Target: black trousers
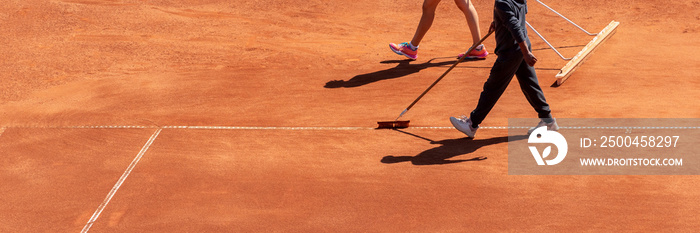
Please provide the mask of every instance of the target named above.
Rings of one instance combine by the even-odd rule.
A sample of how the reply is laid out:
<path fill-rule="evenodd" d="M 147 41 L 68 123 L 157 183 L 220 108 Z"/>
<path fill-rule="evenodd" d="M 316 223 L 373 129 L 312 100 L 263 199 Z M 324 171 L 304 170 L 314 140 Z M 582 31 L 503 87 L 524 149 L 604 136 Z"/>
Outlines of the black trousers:
<path fill-rule="evenodd" d="M 534 67 L 529 66 L 524 60 L 520 50 L 516 50 L 511 52 L 499 54 L 491 70 L 490 75 L 485 83 L 476 108 L 471 113 L 470 118 L 472 121 L 472 126 L 478 126 L 482 122 L 504 92 L 514 76 L 517 77 L 520 87 L 528 101 L 538 114 L 538 117 L 543 119 L 547 122 L 551 122 L 551 111 L 547 103 L 537 78 Z"/>

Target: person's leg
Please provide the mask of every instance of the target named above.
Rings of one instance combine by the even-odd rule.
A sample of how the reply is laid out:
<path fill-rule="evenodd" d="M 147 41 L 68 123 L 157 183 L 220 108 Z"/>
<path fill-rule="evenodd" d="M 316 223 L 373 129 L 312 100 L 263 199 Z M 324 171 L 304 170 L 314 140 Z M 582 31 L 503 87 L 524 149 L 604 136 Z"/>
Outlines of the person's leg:
<path fill-rule="evenodd" d="M 480 42 L 481 36 L 479 24 L 479 20 L 477 12 L 473 5 L 472 6 L 471 0 L 455 0 L 455 2 L 458 7 L 464 14 L 466 18 L 471 34 L 473 41 L 473 46 L 479 46 L 475 43 Z"/>
<path fill-rule="evenodd" d="M 498 57 L 493 66 L 489 77 L 485 83 L 476 108 L 471 112 L 470 117 L 472 122 L 472 126 L 476 128 L 485 118 L 486 116 L 492 109 L 505 90 L 512 79 L 521 62 L 523 61 L 522 55 L 518 56 L 518 54 L 512 54 L 508 55 L 502 55 Z"/>
<path fill-rule="evenodd" d="M 537 76 L 534 67 L 529 66 L 526 62 L 522 61 L 518 69 L 515 74 L 518 80 L 520 87 L 526 98 L 530 104 L 535 110 L 538 114 L 538 117 L 542 119 L 547 123 L 549 123 L 552 121 L 552 117 L 550 108 L 546 100 L 542 90 L 538 82 Z"/>
<path fill-rule="evenodd" d="M 420 21 L 413 38 L 410 43 L 414 46 L 418 47 L 421 41 L 432 25 L 435 16 L 435 12 L 438 4 L 441 0 L 425 0 L 422 7 L 422 15 Z"/>
<path fill-rule="evenodd" d="M 479 24 L 479 20 L 477 12 L 472 3 L 471 0 L 455 0 L 455 2 L 458 7 L 464 14 L 467 20 L 470 31 L 472 38 L 474 49 L 466 57 L 472 59 L 486 58 L 489 54 L 484 45 L 482 44 L 476 44 L 481 40 L 481 36 Z M 462 58 L 466 54 L 460 53 L 457 57 L 458 59 Z"/>

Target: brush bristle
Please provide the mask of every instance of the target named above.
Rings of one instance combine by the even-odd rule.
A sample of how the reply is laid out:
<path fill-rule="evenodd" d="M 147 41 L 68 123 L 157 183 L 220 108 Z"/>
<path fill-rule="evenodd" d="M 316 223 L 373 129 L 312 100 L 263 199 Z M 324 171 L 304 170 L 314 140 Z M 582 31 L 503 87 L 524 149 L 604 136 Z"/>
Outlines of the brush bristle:
<path fill-rule="evenodd" d="M 386 121 L 382 122 L 378 122 L 377 121 L 378 125 L 377 129 L 387 129 L 404 128 L 408 128 L 409 124 L 410 121 Z"/>

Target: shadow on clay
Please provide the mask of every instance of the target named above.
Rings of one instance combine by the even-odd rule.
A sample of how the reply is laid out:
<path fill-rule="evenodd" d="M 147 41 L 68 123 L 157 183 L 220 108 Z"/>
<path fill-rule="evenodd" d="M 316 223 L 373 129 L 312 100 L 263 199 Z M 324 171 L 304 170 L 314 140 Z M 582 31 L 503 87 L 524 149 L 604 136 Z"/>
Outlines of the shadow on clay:
<path fill-rule="evenodd" d="M 472 154 L 479 149 L 486 146 L 509 142 L 509 137 L 507 136 L 497 137 L 485 139 L 477 139 L 467 138 L 451 139 L 436 141 L 417 135 L 405 131 L 394 129 L 395 131 L 422 139 L 430 142 L 430 144 L 438 144 L 439 146 L 422 152 L 415 156 L 386 156 L 382 158 L 381 163 L 390 164 L 405 162 L 410 162 L 414 165 L 438 165 L 458 163 L 470 161 L 481 161 L 487 159 L 487 157 L 479 156 L 467 159 L 451 159 L 455 157 Z M 521 135 L 517 136 L 510 136 L 510 141 L 521 140 L 527 139 L 528 135 Z"/>
<path fill-rule="evenodd" d="M 379 62 L 383 64 L 399 63 L 395 67 L 366 74 L 357 75 L 347 81 L 343 80 L 333 80 L 326 83 L 324 87 L 327 88 L 348 88 L 357 87 L 383 80 L 395 79 L 419 72 L 422 70 L 429 68 L 436 67 L 453 65 L 457 60 L 452 60 L 432 63 L 435 59 L 446 59 L 452 57 L 440 57 L 438 58 L 434 58 L 426 62 L 418 64 L 411 64 L 412 60 L 408 59 L 402 60 L 390 60 Z M 483 60 L 485 59 L 466 59 L 461 63 L 472 61 Z M 468 67 L 471 68 L 491 68 L 489 67 Z"/>
<path fill-rule="evenodd" d="M 383 64 L 388 64 L 397 63 L 398 65 L 391 68 L 370 73 L 357 75 L 348 80 L 333 80 L 326 83 L 324 87 L 327 88 L 351 88 L 358 87 L 380 81 L 399 78 L 413 74 L 425 69 L 434 67 L 449 66 L 453 65 L 457 60 L 451 60 L 433 63 L 434 60 L 443 59 L 450 59 L 454 57 L 437 57 L 423 63 L 417 64 L 411 64 L 412 60 L 408 59 L 400 60 L 390 60 L 379 62 Z M 466 66 L 462 65 L 454 68 L 490 69 L 491 69 L 490 63 L 489 65 L 479 66 Z M 466 59 L 461 62 L 463 63 L 486 60 L 482 58 L 476 59 Z M 537 67 L 536 70 L 558 71 L 558 68 L 543 68 Z"/>

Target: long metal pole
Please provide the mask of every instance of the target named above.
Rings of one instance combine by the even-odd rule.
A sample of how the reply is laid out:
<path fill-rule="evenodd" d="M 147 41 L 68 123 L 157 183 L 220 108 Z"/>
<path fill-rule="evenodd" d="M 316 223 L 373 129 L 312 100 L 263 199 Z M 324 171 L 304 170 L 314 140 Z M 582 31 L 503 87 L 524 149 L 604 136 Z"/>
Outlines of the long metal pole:
<path fill-rule="evenodd" d="M 539 3 L 544 6 L 548 9 L 564 19 L 578 28 L 590 36 L 595 36 L 599 34 L 597 33 L 591 33 L 586 30 L 575 23 L 567 18 L 550 7 L 543 3 L 539 0 L 535 0 Z"/>
<path fill-rule="evenodd" d="M 401 114 L 395 119 L 397 120 L 401 117 L 409 110 L 429 91 L 442 79 L 454 68 L 467 57 L 469 53 L 479 45 L 483 43 L 494 31 L 489 31 L 480 41 L 476 43 L 471 47 L 467 51 L 464 56 L 463 56 L 457 61 L 447 70 L 431 85 L 417 98 L 405 109 L 401 112 Z"/>
<path fill-rule="evenodd" d="M 535 32 L 550 48 L 555 51 L 555 53 L 559 55 L 562 59 L 567 61 L 573 59 L 571 58 L 566 58 L 553 46 L 533 27 L 528 23 L 530 22 L 526 22 L 527 26 Z"/>

